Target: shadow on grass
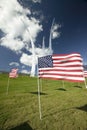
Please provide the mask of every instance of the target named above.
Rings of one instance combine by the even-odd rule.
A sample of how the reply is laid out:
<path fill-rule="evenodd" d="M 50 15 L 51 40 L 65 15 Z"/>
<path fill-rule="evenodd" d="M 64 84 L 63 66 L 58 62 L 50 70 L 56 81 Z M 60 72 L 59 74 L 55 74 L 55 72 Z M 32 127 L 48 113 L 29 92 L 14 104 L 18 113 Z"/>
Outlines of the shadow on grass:
<path fill-rule="evenodd" d="M 85 104 L 85 105 L 80 107 L 76 107 L 76 109 L 77 109 L 87 112 L 87 104 Z"/>
<path fill-rule="evenodd" d="M 87 112 L 87 104 L 83 105 L 85 106 L 78 107 L 74 107 L 62 109 L 58 111 L 56 111 L 51 113 L 50 111 L 50 113 L 43 116 L 43 118 L 45 118 L 50 115 L 51 116 L 57 113 L 64 112 L 62 111 L 67 111 L 71 109 L 72 111 L 72 109 L 76 109 L 81 110 Z"/>
<path fill-rule="evenodd" d="M 79 88 L 81 88 L 83 87 L 77 85 L 73 87 Z"/>
<path fill-rule="evenodd" d="M 31 92 L 29 93 L 34 94 L 38 95 L 38 92 Z M 40 92 L 40 95 L 46 95 L 48 94 L 44 93 Z"/>
<path fill-rule="evenodd" d="M 12 130 L 33 130 L 30 125 L 26 122 L 22 124 L 18 126 L 16 126 L 15 128 L 9 129 Z"/>
<path fill-rule="evenodd" d="M 55 90 L 65 91 L 67 90 L 63 88 L 59 88 Z"/>

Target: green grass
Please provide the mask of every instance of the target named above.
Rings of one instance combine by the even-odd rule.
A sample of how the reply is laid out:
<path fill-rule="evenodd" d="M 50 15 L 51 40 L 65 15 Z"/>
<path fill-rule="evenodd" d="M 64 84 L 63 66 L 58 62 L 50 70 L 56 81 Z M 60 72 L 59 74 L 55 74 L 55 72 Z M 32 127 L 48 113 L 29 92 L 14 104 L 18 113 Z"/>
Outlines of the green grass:
<path fill-rule="evenodd" d="M 37 78 L 32 78 L 28 76 L 19 76 L 18 78 L 9 80 L 9 84 L 8 95 L 7 92 L 8 74 L 0 74 L 0 130 L 87 130 L 87 90 L 84 85 L 84 83 L 79 83 L 65 82 L 64 80 L 64 87 L 62 81 L 54 80 L 42 80 L 41 100 L 41 104 L 42 120 L 40 120 L 39 114 L 38 101 L 38 97 L 37 90 L 38 92 L 37 85 Z"/>

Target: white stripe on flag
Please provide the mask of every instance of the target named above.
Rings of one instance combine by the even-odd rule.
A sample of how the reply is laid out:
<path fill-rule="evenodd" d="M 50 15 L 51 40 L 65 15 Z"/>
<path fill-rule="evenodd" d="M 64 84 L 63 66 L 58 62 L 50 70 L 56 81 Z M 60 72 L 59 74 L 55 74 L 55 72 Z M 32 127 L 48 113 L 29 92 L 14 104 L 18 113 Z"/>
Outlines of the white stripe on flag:
<path fill-rule="evenodd" d="M 14 78 L 18 77 L 18 73 L 17 75 L 18 69 L 12 69 L 10 73 L 9 74 L 9 78 Z"/>

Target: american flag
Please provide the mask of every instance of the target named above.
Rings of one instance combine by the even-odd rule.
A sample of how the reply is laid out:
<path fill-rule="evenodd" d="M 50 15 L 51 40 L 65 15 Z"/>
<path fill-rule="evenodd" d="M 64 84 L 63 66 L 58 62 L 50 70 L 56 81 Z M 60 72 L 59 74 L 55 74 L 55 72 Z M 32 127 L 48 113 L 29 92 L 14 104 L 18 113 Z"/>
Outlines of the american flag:
<path fill-rule="evenodd" d="M 46 78 L 60 80 L 66 80 L 74 82 L 82 82 L 86 79 L 84 79 L 83 69 L 83 65 L 81 55 L 78 53 L 72 53 L 70 54 L 64 54 L 58 55 L 60 54 L 49 56 L 51 55 L 47 56 L 38 58 L 38 76 L 41 78 Z"/>
<path fill-rule="evenodd" d="M 18 73 L 17 75 L 18 69 L 12 69 L 10 73 L 9 74 L 9 78 L 14 78 L 18 77 Z"/>

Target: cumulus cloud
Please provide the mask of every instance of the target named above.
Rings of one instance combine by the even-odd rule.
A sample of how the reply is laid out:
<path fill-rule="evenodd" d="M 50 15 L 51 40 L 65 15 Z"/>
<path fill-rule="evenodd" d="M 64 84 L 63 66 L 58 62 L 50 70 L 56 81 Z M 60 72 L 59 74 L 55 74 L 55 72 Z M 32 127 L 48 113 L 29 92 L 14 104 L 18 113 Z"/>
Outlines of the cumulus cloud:
<path fill-rule="evenodd" d="M 23 69 L 26 67 L 23 65 L 22 68 Z"/>
<path fill-rule="evenodd" d="M 41 21 L 34 19 L 36 18 L 31 17 L 30 21 L 29 19 L 26 20 L 26 24 L 24 19 L 24 24 L 28 25 L 27 26 L 26 30 L 28 34 L 28 38 L 29 37 L 31 36 L 33 40 L 34 43 L 36 40 L 36 38 L 39 32 L 43 30 L 42 27 L 43 26 L 39 24 L 40 22 Z M 26 38 L 25 36 L 24 34 L 24 38 Z M 26 40 L 27 39 L 25 39 L 25 40 Z"/>
<path fill-rule="evenodd" d="M 15 66 L 19 66 L 19 63 L 15 62 L 13 62 L 9 63 L 10 66 L 15 65 Z"/>
<path fill-rule="evenodd" d="M 0 1 L 0 10 L 2 13 L 0 15 L 0 27 L 2 30 L 3 31 L 6 33 L 8 33 L 13 30 L 11 29 L 15 29 L 16 26 L 19 26 L 20 28 L 20 24 L 19 21 L 18 16 L 22 15 L 26 15 L 31 13 L 29 9 L 28 10 L 23 8 L 17 1 L 18 0 L 10 0 L 12 1 L 6 0 L 2 0 L 4 1 Z"/>
<path fill-rule="evenodd" d="M 60 32 L 57 30 L 62 26 L 58 24 L 54 24 L 52 27 L 52 39 L 58 38 L 60 36 Z"/>
<path fill-rule="evenodd" d="M 24 69 L 24 70 L 19 71 L 24 74 L 30 74 L 30 72 L 29 71 Z"/>
<path fill-rule="evenodd" d="M 31 0 L 35 3 L 41 3 L 41 0 Z"/>
<path fill-rule="evenodd" d="M 52 52 L 51 53 L 49 48 L 35 48 L 35 55 L 36 53 L 37 57 L 41 57 L 51 54 Z"/>
<path fill-rule="evenodd" d="M 6 0 L 4 0 L 0 2 L 0 12 L 3 12 L 0 15 L 0 27 L 1 31 L 6 35 L 2 38 L 1 37 L 0 43 L 1 45 L 6 47 L 12 50 L 12 51 L 19 52 L 23 49 L 21 48 L 26 48 L 26 46 L 25 42 L 28 42 L 28 44 L 30 40 L 29 36 L 30 34 L 33 40 L 34 43 L 36 40 L 36 38 L 39 32 L 42 31 L 42 25 L 40 25 L 40 21 L 35 19 L 34 17 L 27 17 L 27 13 L 29 16 L 31 13 L 32 12 L 28 9 L 23 8 L 17 1 L 18 0 L 10 0 L 12 1 Z"/>
<path fill-rule="evenodd" d="M 7 36 L 1 39 L 1 45 L 6 47 L 10 49 L 15 52 L 21 52 L 21 49 L 24 48 L 25 45 L 23 43 L 20 39 L 15 39 L 9 38 L 8 34 Z"/>
<path fill-rule="evenodd" d="M 28 66 L 32 66 L 33 60 L 33 55 L 29 55 L 25 53 L 23 53 L 20 59 L 20 62 Z M 34 62 L 35 63 L 36 63 L 35 59 Z"/>

